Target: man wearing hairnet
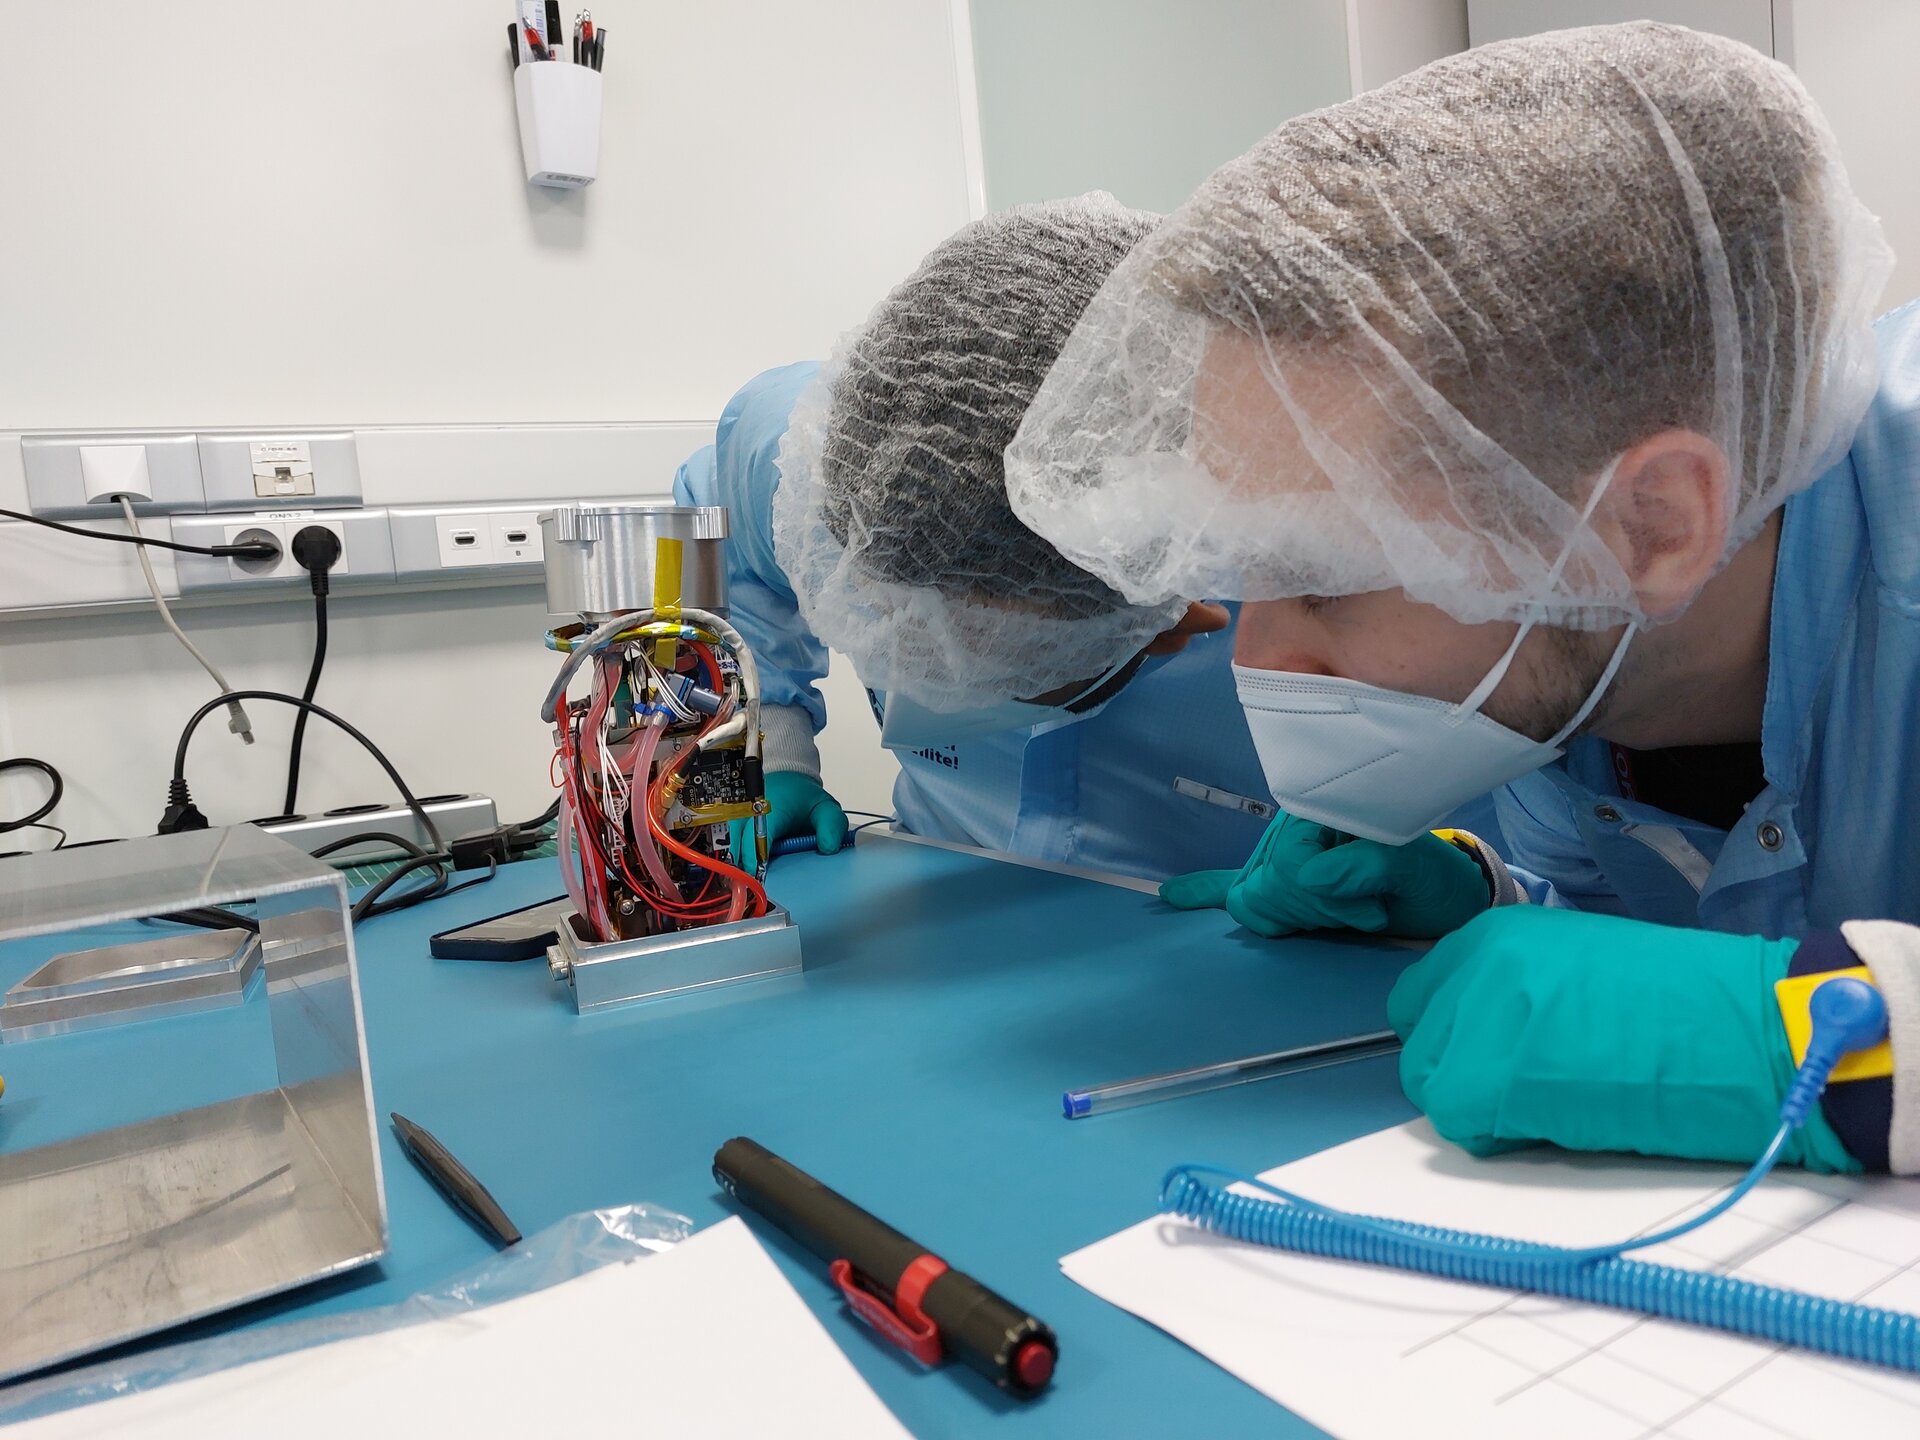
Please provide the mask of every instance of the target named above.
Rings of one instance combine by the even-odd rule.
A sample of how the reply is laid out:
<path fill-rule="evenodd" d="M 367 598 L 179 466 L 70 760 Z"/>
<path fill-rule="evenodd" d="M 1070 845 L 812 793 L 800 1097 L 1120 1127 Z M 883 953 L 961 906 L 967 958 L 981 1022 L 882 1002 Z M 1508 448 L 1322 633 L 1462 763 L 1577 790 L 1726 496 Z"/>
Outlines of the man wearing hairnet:
<path fill-rule="evenodd" d="M 1475 915 L 1403 975 L 1390 1000 L 1407 1092 L 1445 1136 L 1481 1154 L 1528 1142 L 1748 1161 L 1766 1146 L 1794 1071 L 1808 988 L 1777 981 L 1864 964 L 1886 999 L 1892 1033 L 1793 1139 L 1787 1156 L 1816 1169 L 1920 1169 L 1920 551 L 1920 308 L 1869 321 L 1890 264 L 1876 224 L 1851 191 L 1826 124 L 1791 73 L 1741 45 L 1672 27 L 1632 24 L 1481 47 L 1283 128 L 1216 174 L 1116 271 L 1064 350 L 1006 458 L 1014 509 L 1064 553 L 1141 605 L 1181 591 L 1242 598 L 1235 676 L 1271 793 L 1284 809 L 1249 864 L 1222 883 L 1269 933 L 1340 924 L 1412 898 Z M 1497 802 L 1513 872 L 1473 883 L 1429 828 L 1459 798 L 1504 783 Z"/>
<path fill-rule="evenodd" d="M 1234 705 L 1228 611 L 1174 595 L 1136 607 L 1025 529 L 1008 509 L 1000 455 L 1087 300 L 1157 218 L 1095 195 L 1008 211 L 965 227 L 935 250 L 822 365 L 797 364 L 756 377 L 729 402 L 712 445 L 688 459 L 674 485 L 680 503 L 727 504 L 733 515 L 729 552 L 731 612 L 761 666 L 772 836 L 812 834 L 827 853 L 842 844 L 847 816 L 822 787 L 814 736 L 827 719 L 815 682 L 826 672 L 828 646 L 851 657 L 902 770 L 893 797 L 899 824 L 917 834 L 1156 880 L 1190 864 L 1240 865 L 1259 838 L 1268 814 L 1259 762 Z"/>

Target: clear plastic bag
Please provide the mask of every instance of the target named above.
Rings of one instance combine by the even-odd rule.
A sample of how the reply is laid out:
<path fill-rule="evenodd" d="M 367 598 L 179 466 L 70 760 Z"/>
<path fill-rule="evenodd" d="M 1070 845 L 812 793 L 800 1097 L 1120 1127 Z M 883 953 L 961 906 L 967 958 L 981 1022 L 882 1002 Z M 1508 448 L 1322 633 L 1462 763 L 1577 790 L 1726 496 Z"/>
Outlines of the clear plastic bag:
<path fill-rule="evenodd" d="M 693 1221 L 675 1212 L 643 1203 L 573 1214 L 435 1288 L 392 1305 L 260 1327 L 130 1355 L 0 1391 L 0 1425 L 45 1416 L 82 1405 L 136 1393 L 320 1345 L 449 1318 L 542 1290 L 608 1266 L 667 1250 L 693 1232 Z"/>

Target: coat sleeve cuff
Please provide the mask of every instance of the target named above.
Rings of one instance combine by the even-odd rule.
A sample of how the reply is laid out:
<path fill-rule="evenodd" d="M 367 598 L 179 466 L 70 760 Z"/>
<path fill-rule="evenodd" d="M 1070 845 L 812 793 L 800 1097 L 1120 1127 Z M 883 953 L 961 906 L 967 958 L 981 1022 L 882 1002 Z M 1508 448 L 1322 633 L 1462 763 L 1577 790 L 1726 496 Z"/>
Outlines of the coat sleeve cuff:
<path fill-rule="evenodd" d="M 814 737 L 812 721 L 805 709 L 795 705 L 762 704 L 760 722 L 764 741 L 762 752 L 764 770 L 769 773 L 790 772 L 802 774 L 818 782 L 822 779 L 820 757 Z"/>
<path fill-rule="evenodd" d="M 1848 946 L 1869 967 L 1887 1005 L 1894 1072 L 1891 1081 L 1891 1111 L 1887 1137 L 1888 1167 L 1894 1174 L 1920 1175 L 1920 927 L 1889 920 L 1857 920 L 1844 923 L 1840 930 Z"/>
<path fill-rule="evenodd" d="M 1866 1171 L 1885 1173 L 1889 1168 L 1889 1137 L 1892 1109 L 1892 1082 L 1887 1076 L 1829 1084 L 1821 1094 L 1820 1111 L 1842 1145 Z M 1865 962 L 1837 931 L 1822 931 L 1809 934 L 1799 942 L 1790 961 L 1788 975 L 1794 977 L 1856 968 Z"/>
<path fill-rule="evenodd" d="M 1434 832 L 1466 852 L 1478 863 L 1489 888 L 1489 903 L 1492 908 L 1529 903 L 1529 896 L 1520 881 L 1490 844 L 1468 831 L 1455 828 Z"/>

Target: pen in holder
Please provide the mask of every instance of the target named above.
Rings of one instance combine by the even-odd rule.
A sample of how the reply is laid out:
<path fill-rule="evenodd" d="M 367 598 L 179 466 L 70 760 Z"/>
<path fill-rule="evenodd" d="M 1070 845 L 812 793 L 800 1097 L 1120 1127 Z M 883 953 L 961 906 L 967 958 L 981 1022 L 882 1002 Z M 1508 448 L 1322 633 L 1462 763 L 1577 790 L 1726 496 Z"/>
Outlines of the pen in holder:
<path fill-rule="evenodd" d="M 597 176 L 602 104 L 602 73 L 584 64 L 544 61 L 519 64 L 512 74 L 526 179 L 536 185 L 579 189 L 591 183 Z"/>

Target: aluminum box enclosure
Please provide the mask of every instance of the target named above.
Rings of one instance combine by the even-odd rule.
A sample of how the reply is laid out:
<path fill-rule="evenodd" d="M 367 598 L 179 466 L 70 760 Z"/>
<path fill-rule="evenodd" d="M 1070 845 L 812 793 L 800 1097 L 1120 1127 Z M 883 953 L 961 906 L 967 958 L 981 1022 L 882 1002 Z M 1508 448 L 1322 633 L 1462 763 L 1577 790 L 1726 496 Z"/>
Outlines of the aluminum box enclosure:
<path fill-rule="evenodd" d="M 274 1084 L 269 1088 L 25 1149 L 0 1150 L 0 1255 L 0 1381 L 365 1264 L 387 1253 L 388 1229 L 344 877 L 296 847 L 249 825 L 43 853 L 9 860 L 0 879 L 0 974 L 20 974 L 53 936 L 61 952 L 125 940 L 131 925 L 94 937 L 72 933 L 194 908 L 253 902 L 264 985 L 239 1006 L 238 1035 L 253 1021 L 270 1031 Z M 130 1036 L 211 1018 L 193 1014 L 23 1042 L 10 1066 L 28 1063 L 30 1049 Z M 138 1086 L 139 1076 L 102 1066 L 100 1085 Z M 58 1105 L 57 1093 L 31 1097 L 41 1106 Z"/>

